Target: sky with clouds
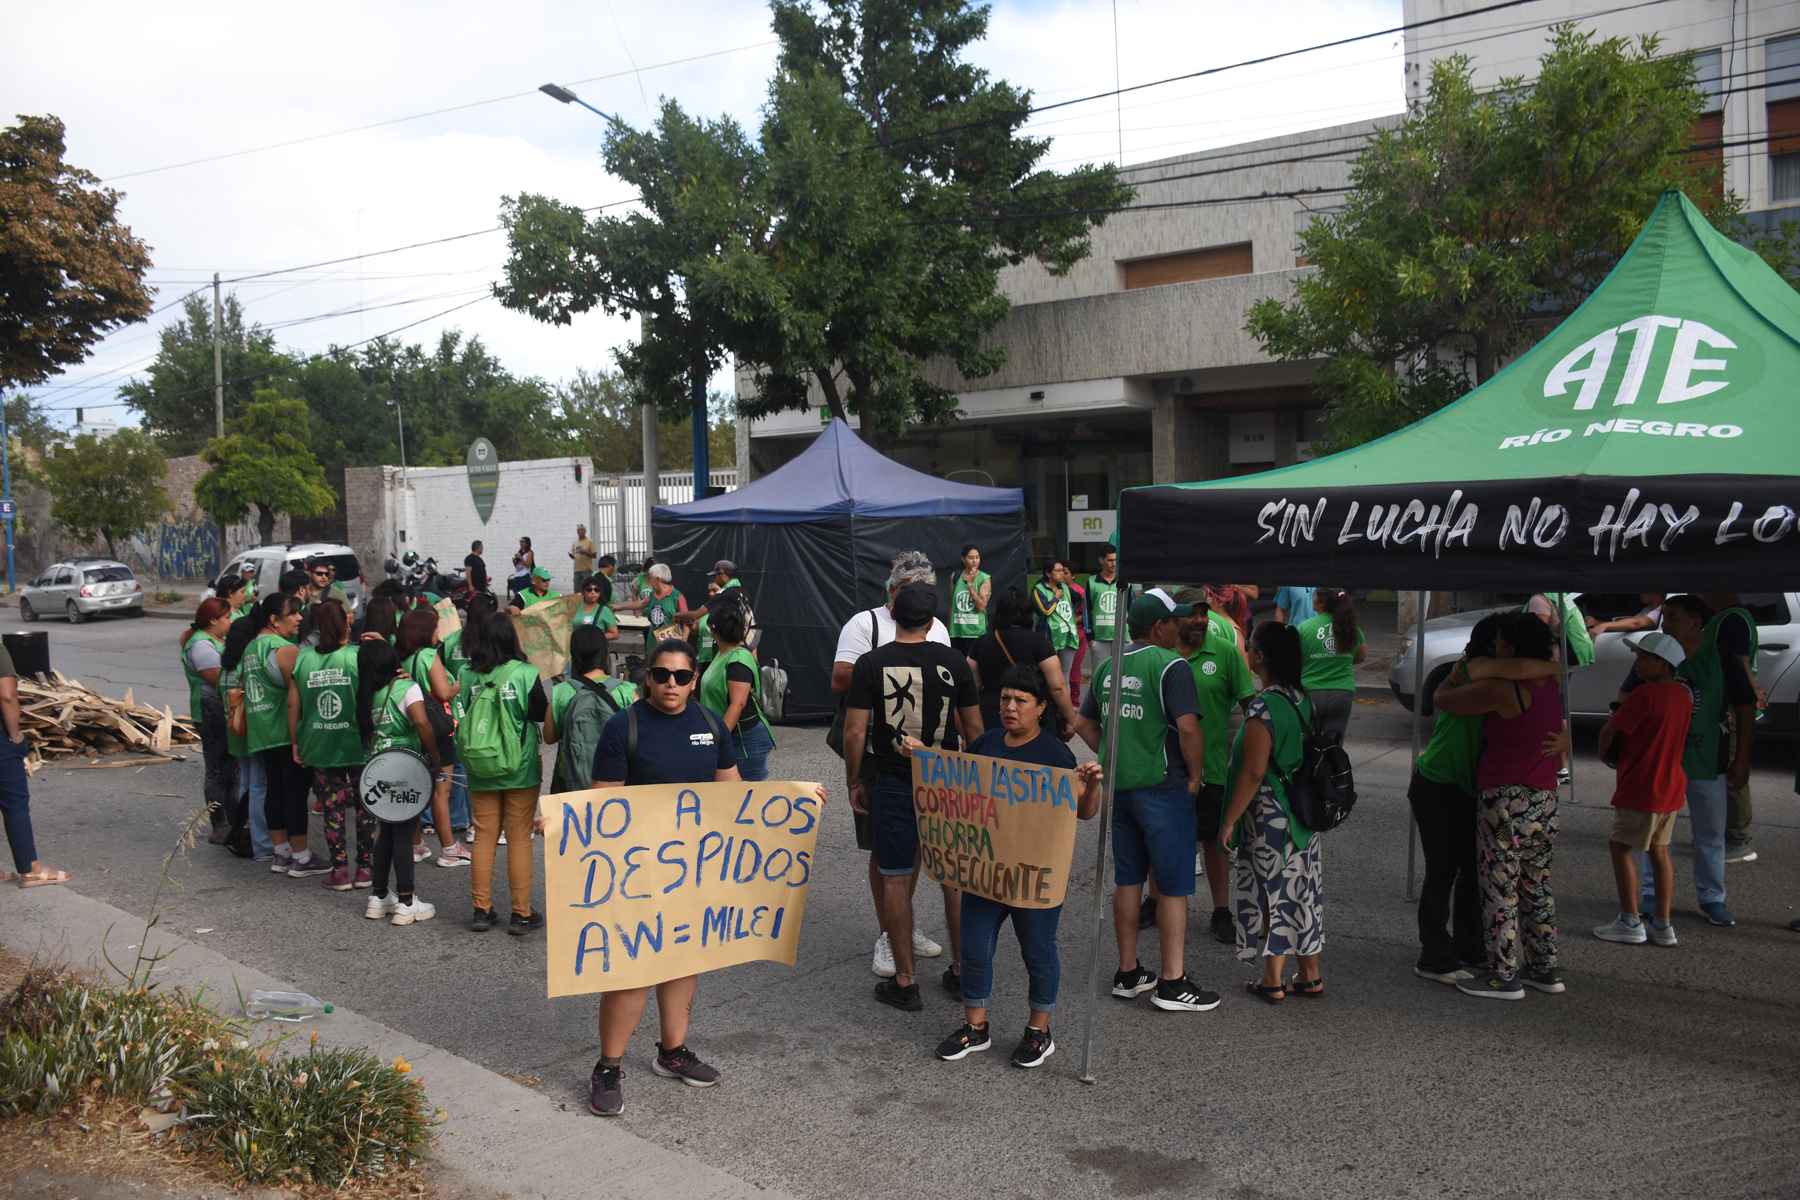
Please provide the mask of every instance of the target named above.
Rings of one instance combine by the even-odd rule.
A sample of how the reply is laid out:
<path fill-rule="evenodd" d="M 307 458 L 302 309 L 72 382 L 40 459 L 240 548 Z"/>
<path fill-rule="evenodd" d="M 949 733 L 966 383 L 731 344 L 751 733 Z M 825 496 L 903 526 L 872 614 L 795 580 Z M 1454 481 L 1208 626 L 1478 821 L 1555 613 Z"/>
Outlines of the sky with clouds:
<path fill-rule="evenodd" d="M 397 336 L 433 345 L 443 327 L 479 336 L 512 371 L 553 381 L 612 364 L 611 351 L 632 337 L 634 324 L 596 314 L 548 328 L 485 297 L 505 258 L 504 236 L 493 232 L 502 195 L 531 191 L 590 206 L 630 200 L 631 190 L 600 167 L 602 119 L 536 92 L 545 81 L 567 85 L 595 107 L 642 127 L 661 96 L 675 97 L 691 114 L 730 115 L 754 130 L 775 54 L 766 6 L 751 0 L 470 3 L 462 1 L 273 5 L 169 2 L 10 5 L 0 57 L 0 114 L 53 114 L 67 123 L 68 159 L 124 192 L 123 217 L 152 248 L 158 304 L 170 304 L 220 272 L 227 280 L 469 233 L 456 241 L 231 284 L 250 315 L 296 352 L 319 351 L 411 325 Z M 998 0 L 973 60 L 1047 103 L 1088 96 L 1142 84 L 1399 25 L 1401 0 L 1282 0 L 1268 5 L 1189 0 Z M 1028 128 L 1054 140 L 1046 165 L 1123 160 L 1126 164 L 1400 111 L 1403 82 L 1400 36 L 1392 35 L 1050 111 Z M 34 392 L 68 423 L 76 406 L 116 408 L 118 384 L 148 363 L 168 312 L 111 335 L 90 360 Z"/>

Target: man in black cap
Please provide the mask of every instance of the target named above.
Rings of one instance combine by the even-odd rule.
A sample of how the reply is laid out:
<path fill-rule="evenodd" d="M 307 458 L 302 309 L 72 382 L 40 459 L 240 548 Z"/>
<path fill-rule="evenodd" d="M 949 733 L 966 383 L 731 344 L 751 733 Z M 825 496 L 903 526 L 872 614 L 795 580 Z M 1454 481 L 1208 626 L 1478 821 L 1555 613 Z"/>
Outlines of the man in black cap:
<path fill-rule="evenodd" d="M 753 615 L 741 589 L 737 566 L 729 560 L 721 559 L 715 563 L 708 587 L 708 603 L 698 608 L 675 614 L 672 620 L 680 626 L 698 622 L 693 639 L 697 644 L 697 665 L 702 672 L 717 652 L 707 622 L 709 612 L 718 609 L 722 602 L 736 602 L 745 614 L 747 627 L 753 623 Z M 733 588 L 739 590 L 736 596 L 724 595 Z"/>
<path fill-rule="evenodd" d="M 900 589 L 893 602 L 896 639 L 861 656 L 852 669 L 842 741 L 853 809 L 872 816 L 875 860 L 884 884 L 883 908 L 898 973 L 876 984 L 876 999 L 903 1010 L 917 1011 L 924 1007 L 914 972 L 912 902 L 919 848 L 912 801 L 912 748 L 920 747 L 955 749 L 982 734 L 978 692 L 966 657 L 927 638 L 938 602 L 934 589 L 916 582 Z M 860 770 L 865 742 L 872 747 L 880 767 L 872 792 L 864 786 Z M 945 889 L 946 919 L 954 930 L 956 893 Z"/>

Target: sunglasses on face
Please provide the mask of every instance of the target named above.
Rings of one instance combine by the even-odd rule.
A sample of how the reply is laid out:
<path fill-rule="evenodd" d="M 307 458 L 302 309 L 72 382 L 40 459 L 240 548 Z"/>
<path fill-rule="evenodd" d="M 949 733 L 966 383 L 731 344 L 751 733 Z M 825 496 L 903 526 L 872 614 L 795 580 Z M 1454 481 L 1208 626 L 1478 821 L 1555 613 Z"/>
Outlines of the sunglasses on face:
<path fill-rule="evenodd" d="M 653 667 L 648 670 L 649 677 L 658 685 L 666 685 L 672 680 L 678 686 L 687 686 L 695 678 L 695 672 L 690 669 L 671 669 L 660 667 Z"/>

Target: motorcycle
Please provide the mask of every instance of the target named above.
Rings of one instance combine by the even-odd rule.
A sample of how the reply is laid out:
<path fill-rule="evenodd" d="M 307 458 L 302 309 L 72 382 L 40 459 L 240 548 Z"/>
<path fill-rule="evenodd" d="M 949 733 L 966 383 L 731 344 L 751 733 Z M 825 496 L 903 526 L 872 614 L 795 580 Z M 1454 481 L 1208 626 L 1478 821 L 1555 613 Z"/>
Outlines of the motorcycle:
<path fill-rule="evenodd" d="M 400 583 L 410 603 L 422 598 L 435 604 L 438 599 L 448 598 L 459 612 L 466 610 L 474 593 L 464 573 L 445 573 L 440 571 L 434 557 L 420 558 L 416 551 L 408 551 L 399 562 L 389 556 L 384 565 L 389 577 Z"/>

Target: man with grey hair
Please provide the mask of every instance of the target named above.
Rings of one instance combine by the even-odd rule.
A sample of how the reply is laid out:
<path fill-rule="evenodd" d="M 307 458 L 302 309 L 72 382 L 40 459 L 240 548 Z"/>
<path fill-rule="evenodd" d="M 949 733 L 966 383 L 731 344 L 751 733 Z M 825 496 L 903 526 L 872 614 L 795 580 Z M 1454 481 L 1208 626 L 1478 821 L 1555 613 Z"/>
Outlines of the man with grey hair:
<path fill-rule="evenodd" d="M 906 585 L 919 582 L 934 587 L 939 573 L 927 554 L 915 549 L 894 555 L 887 585 L 888 604 L 858 613 L 842 626 L 837 646 L 831 683 L 832 692 L 841 698 L 849 693 L 853 666 L 868 651 L 896 640 L 896 625 L 892 612 L 894 596 Z M 889 937 L 884 901 L 884 885 L 874 853 L 873 827 L 867 814 L 853 813 L 858 849 L 869 853 L 868 875 L 880 930 L 874 949 L 873 972 L 885 978 L 894 976 L 897 969 Z M 947 988 L 951 977 L 957 977 L 959 956 L 959 891 L 945 887 L 945 911 L 954 962 L 947 973 Z M 914 956 L 933 957 L 942 953 L 942 947 L 921 933 L 915 924 L 911 937 Z M 950 647 L 951 643 L 947 626 L 934 616 L 924 639 Z M 873 754 L 868 754 L 862 765 L 865 786 L 872 790 L 877 769 Z M 955 983 L 956 991 L 960 996 L 960 982 Z"/>

